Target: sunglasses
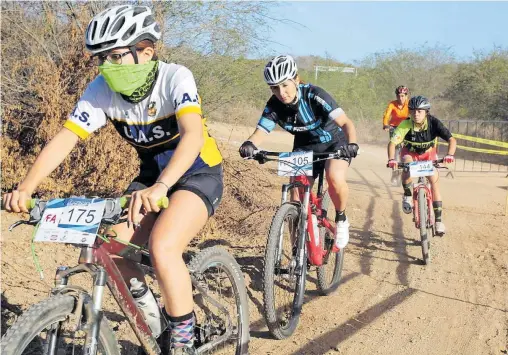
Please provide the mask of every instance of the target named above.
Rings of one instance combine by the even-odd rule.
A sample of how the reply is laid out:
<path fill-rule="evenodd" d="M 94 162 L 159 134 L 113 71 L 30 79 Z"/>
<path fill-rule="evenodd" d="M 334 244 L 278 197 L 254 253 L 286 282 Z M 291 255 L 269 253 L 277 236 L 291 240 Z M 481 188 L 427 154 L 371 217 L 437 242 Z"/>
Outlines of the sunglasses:
<path fill-rule="evenodd" d="M 131 51 L 127 51 L 122 53 L 117 53 L 99 54 L 95 56 L 97 59 L 99 65 L 103 64 L 106 60 L 107 61 L 112 64 L 122 64 L 122 58 L 127 55 L 131 53 Z"/>

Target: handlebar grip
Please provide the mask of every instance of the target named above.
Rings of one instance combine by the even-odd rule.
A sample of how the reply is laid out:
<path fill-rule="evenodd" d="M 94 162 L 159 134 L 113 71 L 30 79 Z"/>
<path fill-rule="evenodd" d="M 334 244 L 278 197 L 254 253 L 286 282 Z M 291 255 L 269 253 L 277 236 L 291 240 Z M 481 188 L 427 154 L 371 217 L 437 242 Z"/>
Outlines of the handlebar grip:
<path fill-rule="evenodd" d="M 38 199 L 31 198 L 33 199 L 27 199 L 25 205 L 28 210 L 29 211 L 33 209 L 36 205 L 38 201 Z M 2 200 L 0 208 L 1 210 L 5 210 L 5 207 Z"/>
<path fill-rule="evenodd" d="M 32 198 L 32 199 L 26 201 L 26 207 L 29 211 L 33 209 L 36 205 L 38 201 L 38 199 L 36 199 Z"/>
<path fill-rule="evenodd" d="M 167 196 L 163 196 L 157 203 L 157 206 L 162 209 L 164 209 L 168 207 L 169 205 L 169 199 Z M 121 197 L 120 198 L 120 204 L 121 208 L 124 208 L 128 206 L 130 202 L 131 198 L 130 196 L 123 196 Z"/>

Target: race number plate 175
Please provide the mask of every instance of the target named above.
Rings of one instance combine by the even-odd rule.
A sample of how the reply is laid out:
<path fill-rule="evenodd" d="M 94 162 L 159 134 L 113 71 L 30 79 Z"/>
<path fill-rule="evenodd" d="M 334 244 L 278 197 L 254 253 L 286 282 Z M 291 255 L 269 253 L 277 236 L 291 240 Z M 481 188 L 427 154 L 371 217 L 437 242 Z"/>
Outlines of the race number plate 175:
<path fill-rule="evenodd" d="M 433 162 L 431 161 L 415 161 L 417 162 L 412 162 L 409 164 L 409 168 L 410 176 L 412 177 L 416 177 L 433 176 L 434 174 L 434 169 Z"/>
<path fill-rule="evenodd" d="M 93 199 L 73 197 L 65 199 L 55 199 L 48 201 L 34 239 L 34 241 L 43 242 L 50 242 L 93 245 L 103 216 L 106 203 L 104 199 L 99 198 Z"/>
<path fill-rule="evenodd" d="M 308 152 L 299 152 L 281 153 L 279 154 L 278 171 L 278 176 L 302 176 L 300 175 L 313 176 L 313 151 Z"/>

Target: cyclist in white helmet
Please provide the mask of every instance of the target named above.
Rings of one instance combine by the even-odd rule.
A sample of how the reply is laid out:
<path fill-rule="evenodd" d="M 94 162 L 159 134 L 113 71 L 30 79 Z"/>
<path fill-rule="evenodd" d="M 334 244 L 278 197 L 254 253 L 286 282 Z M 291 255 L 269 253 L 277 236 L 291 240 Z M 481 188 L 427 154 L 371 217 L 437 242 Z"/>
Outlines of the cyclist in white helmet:
<path fill-rule="evenodd" d="M 264 77 L 273 94 L 268 101 L 254 133 L 241 146 L 239 152 L 242 157 L 250 157 L 258 148 L 277 124 L 295 136 L 293 150 L 298 150 L 320 152 L 334 152 L 344 145 L 349 157 L 335 160 L 327 160 L 325 165 L 321 162 L 315 163 L 313 169 L 314 180 L 324 169 L 328 183 L 330 196 L 336 208 L 336 246 L 341 249 L 347 245 L 349 238 L 349 222 L 345 212 L 349 191 L 346 179 L 346 173 L 352 158 L 356 157 L 358 150 L 355 127 L 344 111 L 326 91 L 319 87 L 303 83 L 298 75 L 297 66 L 293 58 L 288 55 L 281 55 L 275 57 L 266 64 L 264 71 Z"/>
<path fill-rule="evenodd" d="M 182 254 L 188 243 L 200 230 L 219 205 L 223 189 L 222 157 L 213 138 L 208 133 L 202 115 L 200 101 L 192 73 L 184 66 L 157 61 L 154 44 L 162 35 L 149 7 L 132 5 L 118 5 L 101 12 L 90 21 L 85 36 L 86 48 L 96 57 L 100 73 L 89 85 L 60 131 L 42 151 L 25 178 L 14 191 L 2 196 L 7 209 L 15 212 L 26 211 L 25 203 L 42 180 L 46 177 L 63 161 L 80 139 L 85 139 L 110 120 L 122 138 L 135 148 L 140 159 L 140 171 L 125 193 L 133 194 L 127 223 L 115 226 L 113 235 L 143 245 L 148 239 L 153 262 L 171 324 L 173 354 L 195 354 L 192 285 Z M 143 279 L 143 273 L 127 260 L 116 257 L 116 262 L 127 282 L 132 277 Z M 111 253 L 130 257 L 122 244 L 113 241 L 107 245 Z M 160 211 L 155 202 L 166 195 L 170 197 L 168 209 Z"/>

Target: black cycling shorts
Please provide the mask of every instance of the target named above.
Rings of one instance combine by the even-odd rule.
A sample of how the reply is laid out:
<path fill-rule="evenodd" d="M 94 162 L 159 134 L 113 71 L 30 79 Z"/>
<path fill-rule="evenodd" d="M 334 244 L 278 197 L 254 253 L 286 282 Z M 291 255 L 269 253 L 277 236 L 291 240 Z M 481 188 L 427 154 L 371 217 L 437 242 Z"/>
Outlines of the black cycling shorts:
<path fill-rule="evenodd" d="M 336 152 L 342 147 L 346 146 L 347 144 L 345 137 L 335 140 L 329 143 L 325 143 L 305 145 L 298 145 L 293 147 L 293 151 L 312 151 L 316 153 L 332 152 Z M 315 179 L 324 171 L 326 160 L 313 163 L 313 178 Z M 339 160 L 344 160 L 350 163 L 350 159 L 344 157 L 340 158 L 335 158 Z"/>
<path fill-rule="evenodd" d="M 193 192 L 201 198 L 205 204 L 208 212 L 209 217 L 214 214 L 221 201 L 223 192 L 223 172 L 222 163 L 212 167 L 207 166 L 185 175 L 173 186 L 169 190 L 167 194 L 168 197 L 177 190 L 185 190 Z M 135 191 L 141 190 L 151 186 L 155 183 L 156 179 L 148 177 L 142 171 L 139 176 L 135 178 L 128 187 L 124 194 L 130 194 Z"/>

